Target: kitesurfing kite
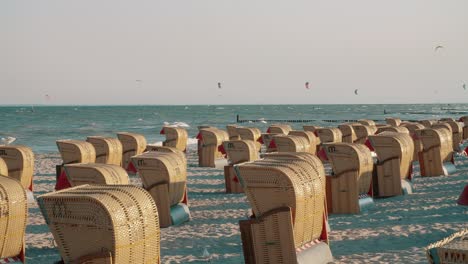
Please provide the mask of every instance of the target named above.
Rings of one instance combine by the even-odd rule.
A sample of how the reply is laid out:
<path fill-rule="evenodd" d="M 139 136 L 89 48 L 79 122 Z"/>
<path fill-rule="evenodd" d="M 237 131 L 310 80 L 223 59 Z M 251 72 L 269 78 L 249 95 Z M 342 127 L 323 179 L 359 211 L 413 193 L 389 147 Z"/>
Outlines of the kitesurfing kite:
<path fill-rule="evenodd" d="M 221 82 L 218 82 L 218 89 L 221 89 L 222 87 Z"/>
<path fill-rule="evenodd" d="M 436 46 L 434 50 L 437 51 L 442 48 L 445 48 L 443 46 L 439 45 L 437 46 Z"/>
<path fill-rule="evenodd" d="M 358 89 L 355 89 L 354 94 L 357 95 L 358 95 Z"/>
<path fill-rule="evenodd" d="M 305 88 L 307 89 L 311 89 L 309 87 L 309 82 L 306 82 L 305 84 Z"/>

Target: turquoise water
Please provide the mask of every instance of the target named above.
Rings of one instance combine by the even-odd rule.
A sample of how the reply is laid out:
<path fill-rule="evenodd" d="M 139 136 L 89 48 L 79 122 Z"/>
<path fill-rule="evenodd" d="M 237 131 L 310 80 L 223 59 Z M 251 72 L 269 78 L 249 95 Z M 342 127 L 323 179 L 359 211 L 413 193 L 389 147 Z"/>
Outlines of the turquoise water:
<path fill-rule="evenodd" d="M 434 104 L 426 105 L 419 105 L 238 105 L 162 106 L 37 106 L 33 108 L 29 106 L 8 106 L 0 107 L 0 137 L 11 136 L 17 138 L 15 144 L 21 144 L 29 146 L 37 153 L 56 152 L 55 139 L 84 139 L 88 136 L 94 135 L 115 136 L 115 132 L 124 131 L 140 133 L 146 136 L 149 143 L 165 140 L 159 133 L 165 122 L 183 122 L 189 125 L 188 132 L 191 137 L 196 136 L 197 126 L 203 124 L 221 127 L 236 122 L 236 114 L 242 119 L 309 119 L 317 120 L 368 119 L 384 120 L 385 117 L 395 116 L 404 119 L 431 119 L 443 117 L 457 117 L 468 114 L 468 104 L 438 105 Z M 335 126 L 339 124 L 320 121 L 308 123 L 325 126 Z M 254 123 L 255 126 L 265 130 L 269 123 Z M 292 123 L 292 127 L 301 128 L 302 123 Z"/>

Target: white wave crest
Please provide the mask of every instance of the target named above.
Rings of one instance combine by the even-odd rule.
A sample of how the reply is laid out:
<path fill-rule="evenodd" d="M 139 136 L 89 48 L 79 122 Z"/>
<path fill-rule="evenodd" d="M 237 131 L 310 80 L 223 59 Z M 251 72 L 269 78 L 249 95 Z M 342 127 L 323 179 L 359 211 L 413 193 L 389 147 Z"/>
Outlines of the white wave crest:
<path fill-rule="evenodd" d="M 184 122 L 177 122 L 177 121 L 172 123 L 168 122 L 164 122 L 165 127 L 166 126 L 177 127 L 189 128 L 190 126 L 190 125 Z"/>

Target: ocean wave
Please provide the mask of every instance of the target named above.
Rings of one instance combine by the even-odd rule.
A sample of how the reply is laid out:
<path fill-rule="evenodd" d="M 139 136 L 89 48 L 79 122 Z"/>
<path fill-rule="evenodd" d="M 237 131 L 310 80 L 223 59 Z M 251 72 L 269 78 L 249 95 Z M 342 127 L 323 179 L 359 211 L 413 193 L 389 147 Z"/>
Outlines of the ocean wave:
<path fill-rule="evenodd" d="M 189 128 L 190 126 L 190 125 L 184 122 L 179 122 L 177 121 L 172 123 L 168 122 L 164 122 L 165 127 L 166 126 L 177 127 Z"/>

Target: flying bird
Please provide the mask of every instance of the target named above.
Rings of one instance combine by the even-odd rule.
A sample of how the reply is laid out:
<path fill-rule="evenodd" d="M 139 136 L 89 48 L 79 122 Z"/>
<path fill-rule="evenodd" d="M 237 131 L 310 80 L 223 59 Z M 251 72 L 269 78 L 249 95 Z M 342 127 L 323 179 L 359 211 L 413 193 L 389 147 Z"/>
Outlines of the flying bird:
<path fill-rule="evenodd" d="M 311 89 L 309 87 L 309 82 L 306 82 L 305 84 L 305 88 L 307 89 Z"/>
<path fill-rule="evenodd" d="M 355 89 L 354 92 L 355 95 L 358 95 L 358 89 Z"/>
<path fill-rule="evenodd" d="M 435 47 L 434 51 L 438 51 L 440 49 L 445 47 L 443 46 L 439 45 Z"/>

